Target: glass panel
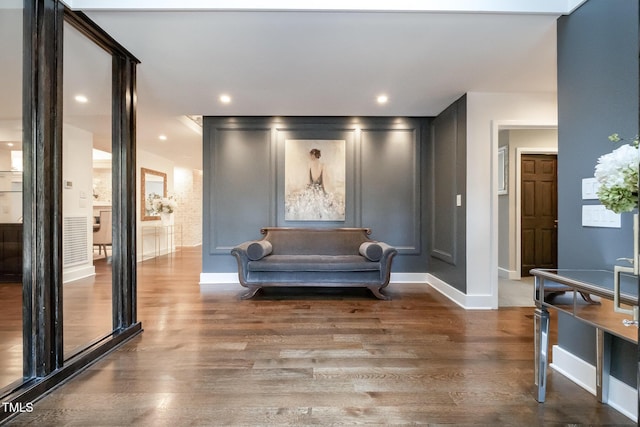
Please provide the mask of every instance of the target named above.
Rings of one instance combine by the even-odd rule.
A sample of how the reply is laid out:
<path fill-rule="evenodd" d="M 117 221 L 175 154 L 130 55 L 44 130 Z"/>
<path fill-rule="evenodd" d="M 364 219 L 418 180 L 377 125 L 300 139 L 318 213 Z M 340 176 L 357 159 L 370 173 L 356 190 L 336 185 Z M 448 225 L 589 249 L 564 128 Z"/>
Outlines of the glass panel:
<path fill-rule="evenodd" d="M 111 177 L 112 71 L 111 56 L 66 22 L 64 26 L 63 101 L 63 324 L 64 355 L 68 358 L 94 341 L 112 331 L 112 266 L 111 261 L 112 223 L 111 219 L 112 181 Z"/>
<path fill-rule="evenodd" d="M 0 389 L 23 378 L 22 306 L 22 150 L 22 91 L 23 9 L 21 1 L 0 2 L 0 201 Z"/>

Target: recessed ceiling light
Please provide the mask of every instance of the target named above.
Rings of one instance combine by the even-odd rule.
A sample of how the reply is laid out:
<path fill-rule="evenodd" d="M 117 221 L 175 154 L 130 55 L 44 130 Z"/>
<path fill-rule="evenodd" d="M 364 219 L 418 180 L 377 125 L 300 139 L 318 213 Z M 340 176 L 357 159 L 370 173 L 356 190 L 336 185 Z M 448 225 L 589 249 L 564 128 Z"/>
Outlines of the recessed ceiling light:
<path fill-rule="evenodd" d="M 78 95 L 74 98 L 77 102 L 82 103 L 86 103 L 88 102 L 88 98 L 86 96 L 82 95 Z"/>
<path fill-rule="evenodd" d="M 227 104 L 231 102 L 231 97 L 229 95 L 223 94 L 224 95 L 220 95 L 219 99 L 221 103 Z"/>
<path fill-rule="evenodd" d="M 159 135 L 159 139 L 163 141 L 166 141 L 168 139 L 166 135 L 162 134 L 163 135 Z"/>
<path fill-rule="evenodd" d="M 7 142 L 7 146 L 12 147 L 14 146 L 14 144 L 9 142 L 8 144 Z"/>
<path fill-rule="evenodd" d="M 379 104 L 385 104 L 388 100 L 388 96 L 386 95 L 379 95 L 376 99 Z"/>

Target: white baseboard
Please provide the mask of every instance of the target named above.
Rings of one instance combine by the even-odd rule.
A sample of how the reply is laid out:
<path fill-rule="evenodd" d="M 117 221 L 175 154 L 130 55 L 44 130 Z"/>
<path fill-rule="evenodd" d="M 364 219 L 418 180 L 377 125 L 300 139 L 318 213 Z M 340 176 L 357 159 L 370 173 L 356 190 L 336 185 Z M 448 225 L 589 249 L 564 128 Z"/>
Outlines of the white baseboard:
<path fill-rule="evenodd" d="M 200 285 L 213 284 L 239 284 L 238 274 L 234 272 L 235 273 L 200 273 Z M 427 284 L 427 273 L 391 273 L 390 283 L 422 283 Z"/>
<path fill-rule="evenodd" d="M 207 273 L 202 272 L 201 271 L 199 285 L 219 284 L 239 284 L 238 273 Z"/>
<path fill-rule="evenodd" d="M 392 273 L 390 283 L 423 283 L 429 285 L 463 308 L 468 309 L 478 309 L 482 310 L 495 309 L 495 299 L 490 295 L 466 295 L 445 282 L 428 273 Z M 203 273 L 200 274 L 200 285 L 223 284 L 239 284 L 238 273 Z"/>
<path fill-rule="evenodd" d="M 436 290 L 442 294 L 461 307 L 464 308 L 464 304 L 465 294 L 464 294 L 447 283 L 436 277 L 428 273 L 428 283 Z"/>
<path fill-rule="evenodd" d="M 550 367 L 594 395 L 596 395 L 596 368 L 592 365 L 565 350 L 557 345 L 553 345 L 553 362 Z M 609 388 L 608 405 L 615 409 L 635 422 L 638 422 L 638 397 L 637 390 L 614 377 L 609 377 Z"/>
<path fill-rule="evenodd" d="M 504 268 L 498 267 L 498 277 L 503 278 L 511 280 L 519 280 L 520 278 L 517 271 L 509 270 Z"/>
<path fill-rule="evenodd" d="M 138 253 L 137 258 L 137 262 L 140 262 L 152 259 L 161 256 L 176 252 L 176 248 L 179 248 L 179 246 L 177 247 L 173 247 L 169 252 L 167 248 L 161 248 L 157 251 L 159 252 L 151 251 L 147 251 L 143 254 Z"/>
<path fill-rule="evenodd" d="M 95 267 L 92 265 L 83 265 L 83 266 L 67 268 L 63 268 L 63 283 L 66 283 L 85 278 L 90 277 L 95 275 Z"/>
<path fill-rule="evenodd" d="M 467 295 L 454 288 L 445 282 L 427 273 L 391 273 L 390 283 L 421 283 L 428 284 L 451 300 L 455 303 L 466 309 L 494 309 L 493 303 L 494 299 L 489 295 Z M 234 272 L 220 273 L 204 273 L 203 271 L 200 275 L 200 285 L 231 284 L 239 284 L 238 274 Z"/>
<path fill-rule="evenodd" d="M 415 283 L 428 284 L 428 273 L 403 273 L 391 273 L 390 279 L 390 283 Z"/>
<path fill-rule="evenodd" d="M 638 397 L 637 390 L 614 377 L 610 377 L 609 388 L 609 400 L 608 405 L 620 412 L 635 422 L 638 423 Z"/>
<path fill-rule="evenodd" d="M 495 298 L 490 295 L 467 295 L 440 279 L 430 274 L 427 274 L 427 280 L 430 285 L 439 292 L 461 307 L 467 309 L 485 310 L 494 309 L 495 301 L 494 303 Z"/>
<path fill-rule="evenodd" d="M 552 349 L 553 361 L 549 366 L 592 394 L 596 395 L 596 367 L 590 364 L 563 349 L 555 344 Z"/>

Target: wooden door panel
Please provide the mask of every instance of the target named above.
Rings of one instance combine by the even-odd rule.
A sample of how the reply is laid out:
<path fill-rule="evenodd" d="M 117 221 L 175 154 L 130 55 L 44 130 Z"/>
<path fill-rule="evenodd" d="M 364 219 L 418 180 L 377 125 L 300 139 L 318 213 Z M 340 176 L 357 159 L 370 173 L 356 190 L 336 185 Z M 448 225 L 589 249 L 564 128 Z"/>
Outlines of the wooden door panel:
<path fill-rule="evenodd" d="M 533 197 L 529 197 L 528 195 L 532 195 L 535 194 L 535 182 L 528 182 L 522 181 L 522 191 L 523 195 L 522 200 L 522 206 L 521 213 L 523 218 L 531 219 L 535 217 L 535 201 Z M 523 196 L 527 195 L 527 197 Z"/>
<path fill-rule="evenodd" d="M 557 268 L 557 156 L 543 155 L 523 155 L 521 161 L 521 272 L 523 276 L 529 275 L 529 270 L 533 268 Z"/>
<path fill-rule="evenodd" d="M 534 268 L 535 264 L 535 234 L 533 230 L 529 229 L 525 230 L 523 228 L 521 241 L 522 253 L 521 255 L 522 273 L 523 276 L 528 275 L 530 269 Z"/>
<path fill-rule="evenodd" d="M 556 268 L 557 250 L 557 237 L 556 229 L 542 229 L 537 232 L 539 239 L 538 245 L 535 245 L 541 249 L 535 252 L 540 254 L 539 255 L 535 262 L 538 268 Z"/>
<path fill-rule="evenodd" d="M 552 221 L 555 220 L 557 213 L 557 200 L 555 196 L 555 186 L 548 182 L 538 183 L 536 190 L 536 209 L 535 216 L 540 219 L 544 218 Z"/>
<path fill-rule="evenodd" d="M 556 161 L 552 159 L 544 160 L 544 159 L 538 162 L 540 171 L 540 173 L 547 175 L 551 174 L 555 174 L 555 167 Z"/>
<path fill-rule="evenodd" d="M 535 173 L 535 161 L 523 158 L 522 158 L 522 174 L 528 174 Z"/>

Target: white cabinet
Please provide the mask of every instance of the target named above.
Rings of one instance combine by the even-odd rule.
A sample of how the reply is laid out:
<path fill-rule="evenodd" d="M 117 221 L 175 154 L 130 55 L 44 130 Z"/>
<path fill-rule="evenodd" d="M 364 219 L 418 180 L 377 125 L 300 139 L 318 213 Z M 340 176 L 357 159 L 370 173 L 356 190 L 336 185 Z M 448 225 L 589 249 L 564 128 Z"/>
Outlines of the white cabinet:
<path fill-rule="evenodd" d="M 0 171 L 0 223 L 22 223 L 22 172 L 16 171 Z"/>

